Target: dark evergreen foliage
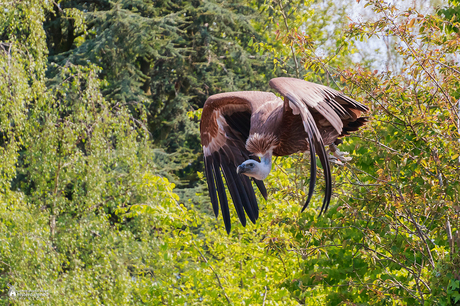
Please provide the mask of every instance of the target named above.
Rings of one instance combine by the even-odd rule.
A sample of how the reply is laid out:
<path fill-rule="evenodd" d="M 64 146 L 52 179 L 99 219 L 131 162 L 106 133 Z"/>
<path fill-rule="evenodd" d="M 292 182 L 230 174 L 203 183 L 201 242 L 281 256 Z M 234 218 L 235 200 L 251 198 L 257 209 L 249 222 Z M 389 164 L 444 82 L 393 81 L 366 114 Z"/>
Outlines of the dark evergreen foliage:
<path fill-rule="evenodd" d="M 48 14 L 45 26 L 51 62 L 63 67 L 67 63 L 86 65 L 92 63 L 102 68 L 100 76 L 105 82 L 103 93 L 114 105 L 129 106 L 139 127 L 148 129 L 155 144 L 169 153 L 179 152 L 168 157 L 175 162 L 168 164 L 182 180 L 182 187 L 194 187 L 197 183 L 196 171 L 202 169 L 201 152 L 198 134 L 198 120 L 190 120 L 187 113 L 203 106 L 208 96 L 220 92 L 244 90 L 267 90 L 268 79 L 273 76 L 273 65 L 266 54 L 255 53 L 251 46 L 253 39 L 262 39 L 251 24 L 251 18 L 259 17 L 257 12 L 247 3 L 239 1 L 169 1 L 123 0 L 115 3 L 106 1 L 61 1 L 58 8 L 55 4 L 53 13 Z M 75 19 L 65 14 L 63 8 L 72 8 L 84 13 L 87 28 L 75 33 Z M 54 71 L 50 69 L 49 76 L 53 77 Z"/>

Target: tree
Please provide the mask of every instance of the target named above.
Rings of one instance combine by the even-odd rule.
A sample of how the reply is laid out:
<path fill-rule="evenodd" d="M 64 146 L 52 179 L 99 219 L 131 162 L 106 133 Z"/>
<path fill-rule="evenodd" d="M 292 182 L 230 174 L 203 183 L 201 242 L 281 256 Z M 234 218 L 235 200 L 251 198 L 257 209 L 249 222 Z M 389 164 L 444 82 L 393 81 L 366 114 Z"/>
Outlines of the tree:
<path fill-rule="evenodd" d="M 272 74 L 271 65 L 266 63 L 267 55 L 254 52 L 250 43 L 260 37 L 249 20 L 259 14 L 245 2 L 237 1 L 230 2 L 210 1 L 201 2 L 187 1 L 123 1 L 112 2 L 62 1 L 54 6 L 54 12 L 49 14 L 46 26 L 51 61 L 63 65 L 68 62 L 85 66 L 88 61 L 102 68 L 100 76 L 105 82 L 102 92 L 108 100 L 129 107 L 137 124 L 148 130 L 156 146 L 174 154 L 168 156 L 167 168 L 173 169 L 180 178 L 180 187 L 196 187 L 199 182 L 196 171 L 202 168 L 201 158 L 196 155 L 201 149 L 199 141 L 197 120 L 190 120 L 186 113 L 201 108 L 209 95 L 224 91 L 246 90 L 267 88 L 268 80 Z M 86 20 L 78 30 L 75 16 L 83 15 Z M 193 199 L 195 191 L 191 191 L 186 194 Z"/>
<path fill-rule="evenodd" d="M 290 288 L 300 299 L 326 290 L 328 304 L 335 305 L 340 302 L 377 304 L 392 303 L 403 305 L 422 304 L 455 304 L 459 301 L 458 282 L 459 260 L 453 233 L 458 233 L 458 197 L 460 185 L 458 173 L 459 132 L 458 128 L 458 68 L 453 56 L 458 49 L 458 40 L 455 34 L 444 31 L 438 24 L 454 27 L 458 25 L 434 15 L 422 15 L 413 8 L 400 12 L 396 6 L 376 0 L 368 3 L 378 18 L 373 22 L 349 23 L 348 39 L 379 37 L 390 35 L 400 42 L 396 52 L 405 60 L 401 71 L 371 71 L 362 67 L 336 67 L 317 61 L 317 68 L 327 67 L 345 92 L 368 103 L 371 107 L 370 122 L 359 136 L 348 138 L 343 147 L 355 155 L 353 163 L 344 168 L 335 168 L 336 188 L 340 188 L 335 205 L 323 220 L 303 222 L 294 231 L 305 233 L 296 242 L 299 246 L 308 245 L 308 249 L 298 248 L 300 254 L 318 256 L 305 261 L 305 272 Z M 306 43 L 306 38 L 300 37 L 295 41 L 302 51 Z"/>
<path fill-rule="evenodd" d="M 308 4 L 268 2 L 258 20 L 250 20 L 256 2 L 245 5 L 213 2 L 151 2 L 62 1 L 57 4 L 31 0 L 0 7 L 0 126 L 1 130 L 0 225 L 0 302 L 23 304 L 184 304 L 332 304 L 427 304 L 454 305 L 459 302 L 458 211 L 459 197 L 458 66 L 454 59 L 458 51 L 457 22 L 436 13 L 424 15 L 412 8 L 403 12 L 379 0 L 368 2 L 378 18 L 372 22 L 350 23 L 346 32 L 334 31 L 334 40 L 339 40 L 337 52 L 325 34 L 318 34 L 318 23 L 302 28 L 304 21 L 322 19 L 306 9 Z M 295 74 L 294 54 L 303 77 L 327 82 L 371 106 L 371 120 L 363 132 L 348 138 L 342 146 L 354 155 L 354 161 L 345 167 L 334 167 L 336 197 L 327 214 L 318 219 L 316 210 L 322 199 L 321 183 L 308 211 L 299 213 L 306 196 L 308 165 L 302 155 L 276 159 L 267 184 L 270 200 L 259 199 L 261 215 L 256 225 L 241 226 L 232 212 L 234 231 L 226 236 L 222 222 L 201 209 L 209 203 L 180 200 L 171 182 L 163 175 L 169 170 L 151 139 L 171 151 L 198 150 L 198 143 L 193 141 L 200 105 L 208 94 L 222 90 L 263 88 L 275 65 L 263 49 L 272 51 L 287 74 Z M 352 64 L 346 52 L 353 52 L 353 40 L 392 35 L 401 45 L 396 51 L 405 61 L 401 71 L 371 71 L 366 64 Z M 184 119 L 161 138 L 152 127 L 156 119 L 163 127 L 187 113 L 192 119 Z M 13 302 L 6 294 L 13 286 L 18 294 Z M 322 45 L 332 46 L 322 57 L 317 54 Z M 24 297 L 26 289 L 43 295 Z M 271 16 L 280 24 L 265 22 Z M 197 181 L 204 179 L 202 173 L 196 173 Z M 143 61 L 150 65 L 143 73 Z"/>
<path fill-rule="evenodd" d="M 2 120 L 2 182 L 0 213 L 0 287 L 2 304 L 9 304 L 8 289 L 14 287 L 17 293 L 15 301 L 20 304 L 40 301 L 47 304 L 82 303 L 124 304 L 141 300 L 136 293 L 141 286 L 131 280 L 145 270 L 142 261 L 148 257 L 150 266 L 156 270 L 159 261 L 155 250 L 160 244 L 160 238 L 149 232 L 152 225 L 169 230 L 178 226 L 177 220 L 188 220 L 177 203 L 178 197 L 172 191 L 173 185 L 155 173 L 157 168 L 151 161 L 151 150 L 146 133 L 137 127 L 126 107 L 109 104 L 100 91 L 99 71 L 95 66 L 83 67 L 70 64 L 58 68 L 55 77 L 52 81 L 46 79 L 46 41 L 42 25 L 45 13 L 52 6 L 40 1 L 21 1 L 6 9 L 1 9 L 2 50 L 0 54 L 2 107 L 0 113 Z M 170 282 L 175 276 L 165 273 Z M 168 266 L 160 266 L 158 270 L 167 270 Z M 140 256 L 152 252 L 153 257 Z"/>

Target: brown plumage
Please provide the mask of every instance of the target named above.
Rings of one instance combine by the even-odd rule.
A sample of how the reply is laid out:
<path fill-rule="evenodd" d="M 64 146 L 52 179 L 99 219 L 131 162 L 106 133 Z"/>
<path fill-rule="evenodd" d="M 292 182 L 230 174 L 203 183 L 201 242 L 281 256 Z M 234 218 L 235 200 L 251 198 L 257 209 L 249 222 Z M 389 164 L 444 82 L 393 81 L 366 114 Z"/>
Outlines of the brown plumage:
<path fill-rule="evenodd" d="M 262 180 L 270 171 L 272 155 L 283 156 L 309 151 L 311 158 L 311 173 L 308 197 L 303 209 L 306 208 L 312 196 L 316 179 L 316 161 L 315 154 L 317 154 L 324 170 L 326 185 L 325 196 L 320 214 L 328 208 L 332 192 L 332 180 L 325 146 L 334 144 L 338 138 L 357 130 L 367 121 L 360 115 L 369 110 L 366 106 L 326 86 L 291 78 L 275 78 L 268 83 L 284 97 L 284 101 L 272 93 L 255 91 L 222 93 L 209 97 L 204 106 L 200 127 L 204 157 L 205 171 L 211 200 L 214 212 L 217 218 L 220 205 L 227 233 L 231 230 L 230 216 L 222 173 L 224 176 L 238 216 L 242 224 L 246 226 L 246 214 L 254 224 L 258 216 L 258 207 L 251 179 L 255 182 L 262 195 L 267 199 L 267 192 Z M 249 166 L 256 166 L 257 170 L 248 170 Z M 245 174 L 239 176 L 240 169 Z M 258 163 L 260 157 L 262 162 Z"/>

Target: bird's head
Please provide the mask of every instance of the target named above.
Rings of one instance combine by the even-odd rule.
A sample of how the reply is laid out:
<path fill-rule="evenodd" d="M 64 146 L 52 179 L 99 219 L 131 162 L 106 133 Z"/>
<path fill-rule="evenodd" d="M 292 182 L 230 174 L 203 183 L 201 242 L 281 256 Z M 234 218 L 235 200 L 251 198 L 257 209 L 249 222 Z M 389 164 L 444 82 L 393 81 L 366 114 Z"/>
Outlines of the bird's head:
<path fill-rule="evenodd" d="M 237 173 L 239 174 L 243 174 L 250 177 L 253 177 L 254 174 L 257 174 L 259 166 L 257 161 L 253 160 L 247 160 L 237 167 Z"/>
<path fill-rule="evenodd" d="M 247 160 L 240 165 L 238 166 L 237 171 L 238 174 L 243 174 L 249 177 L 252 177 L 258 180 L 264 180 L 268 175 L 271 169 L 271 157 L 269 161 L 270 162 L 266 162 L 265 163 L 263 159 L 262 162 L 258 162 L 254 160 L 250 159 L 251 160 Z"/>

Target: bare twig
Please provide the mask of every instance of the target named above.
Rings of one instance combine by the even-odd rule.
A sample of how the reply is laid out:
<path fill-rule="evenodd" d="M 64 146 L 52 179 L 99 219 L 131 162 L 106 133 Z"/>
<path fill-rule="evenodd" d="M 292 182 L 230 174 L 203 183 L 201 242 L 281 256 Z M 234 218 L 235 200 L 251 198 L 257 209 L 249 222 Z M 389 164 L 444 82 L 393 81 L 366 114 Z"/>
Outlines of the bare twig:
<path fill-rule="evenodd" d="M 452 235 L 451 226 L 449 219 L 448 217 L 446 223 L 446 227 L 447 235 L 451 251 L 450 253 L 450 257 L 452 258 L 454 254 L 454 244 Z"/>
<path fill-rule="evenodd" d="M 415 221 L 411 212 L 410 209 L 406 209 L 406 210 L 412 221 L 412 222 L 416 228 L 419 236 L 425 245 L 429 256 L 429 261 L 433 269 L 435 268 L 434 260 L 433 259 L 430 248 L 427 243 L 425 237 L 425 236 L 422 232 L 417 222 Z M 399 190 L 401 196 L 402 196 L 402 192 Z M 405 201 L 404 197 L 403 200 L 407 205 L 407 203 Z"/>
<path fill-rule="evenodd" d="M 399 33 L 399 36 L 411 52 L 413 56 L 417 62 L 423 70 L 429 77 L 433 82 L 439 89 L 445 98 L 446 100 L 450 105 L 453 110 L 455 106 L 454 106 L 449 95 L 439 83 L 437 79 L 428 71 L 424 64 L 425 61 L 422 62 L 410 43 L 407 40 L 404 34 L 400 29 L 395 23 L 393 19 L 388 16 L 385 9 L 380 5 L 380 7 L 385 15 L 386 18 L 393 24 L 395 31 Z M 459 114 L 455 114 L 457 117 L 457 119 L 460 119 Z"/>
<path fill-rule="evenodd" d="M 214 274 L 217 280 L 218 284 L 222 290 L 223 294 L 225 297 L 229 305 L 231 305 L 232 304 L 227 294 L 226 293 L 224 288 L 222 284 L 219 276 L 212 266 L 208 261 L 201 251 L 197 246 L 195 242 L 196 241 L 192 241 L 196 249 L 200 254 L 202 258 L 208 265 Z"/>
<path fill-rule="evenodd" d="M 412 269 L 408 267 L 402 263 L 377 251 L 365 245 L 362 245 L 365 249 L 371 251 L 384 258 L 398 265 L 403 268 L 411 274 L 415 276 L 417 279 L 417 273 Z M 425 281 L 422 280 L 424 279 L 418 278 L 430 292 L 431 292 L 431 289 Z"/>
<path fill-rule="evenodd" d="M 400 282 L 392 275 L 390 274 L 386 268 L 384 269 L 385 273 L 392 278 L 391 281 L 395 283 L 400 287 L 407 291 L 411 296 L 420 301 L 423 306 L 424 303 L 423 296 L 421 297 L 422 299 L 420 300 L 413 292 L 413 291 L 406 287 Z"/>
<path fill-rule="evenodd" d="M 400 152 L 394 149 L 389 147 L 382 143 L 376 140 L 370 138 L 364 137 L 360 137 L 361 139 L 373 142 L 382 147 L 402 157 L 404 157 L 406 156 L 415 161 L 419 161 L 419 158 L 418 158 L 414 156 L 409 153 L 405 152 Z M 427 173 L 434 177 L 438 178 L 438 175 L 432 172 L 427 168 L 421 164 L 419 162 L 419 165 L 421 165 Z"/>
<path fill-rule="evenodd" d="M 265 287 L 265 291 L 264 295 L 263 302 L 262 306 L 264 306 L 266 301 L 267 289 L 267 288 L 268 287 L 264 286 Z"/>
<path fill-rule="evenodd" d="M 287 33 L 289 33 L 289 27 L 287 21 L 288 17 L 287 17 L 283 7 L 281 3 L 281 0 L 278 0 L 278 4 L 280 8 L 283 18 Z M 295 64 L 296 73 L 296 77 L 299 78 L 299 66 L 297 58 L 295 52 L 295 50 L 292 43 L 291 42 L 291 46 L 290 46 L 293 57 Z"/>
<path fill-rule="evenodd" d="M 433 61 L 439 64 L 444 67 L 449 69 L 459 74 L 460 74 L 460 71 L 443 63 L 434 59 L 430 59 Z"/>

